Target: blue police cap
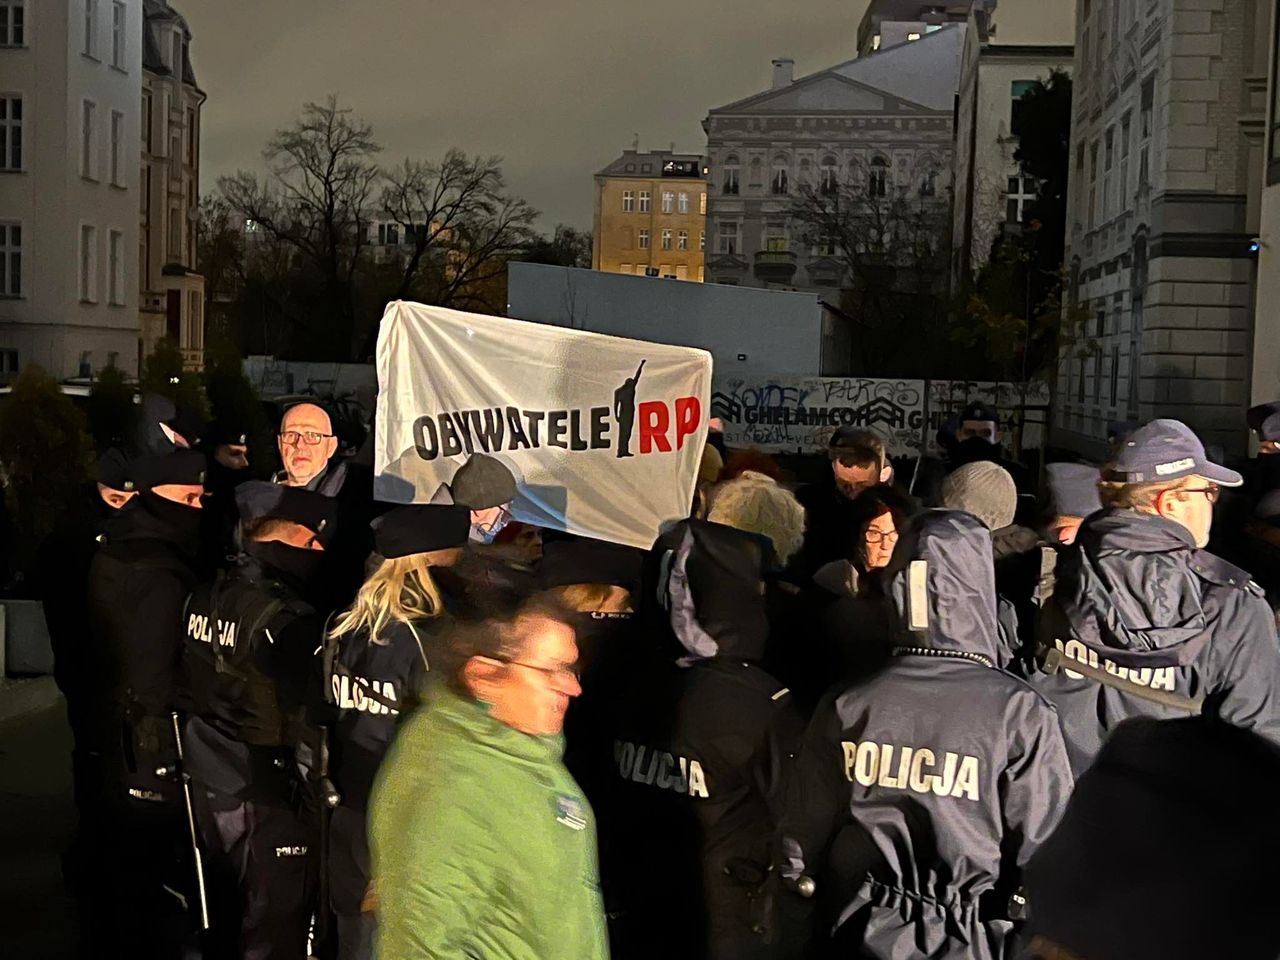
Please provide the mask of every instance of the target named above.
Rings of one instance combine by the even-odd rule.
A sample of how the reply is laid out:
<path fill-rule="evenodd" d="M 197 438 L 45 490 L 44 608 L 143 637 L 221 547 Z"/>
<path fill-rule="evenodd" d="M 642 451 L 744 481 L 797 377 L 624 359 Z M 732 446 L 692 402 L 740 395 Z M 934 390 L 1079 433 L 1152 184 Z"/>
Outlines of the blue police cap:
<path fill-rule="evenodd" d="M 1136 484 L 1175 480 L 1195 474 L 1225 487 L 1239 487 L 1244 482 L 1240 474 L 1210 461 L 1201 442 L 1185 423 L 1171 419 L 1157 419 L 1135 430 L 1117 449 L 1111 461 L 1104 466 L 1101 478 L 1105 481 Z"/>
<path fill-rule="evenodd" d="M 1261 441 L 1280 441 L 1280 400 L 1251 407 L 1247 413 L 1247 420 L 1249 428 L 1255 432 Z"/>
<path fill-rule="evenodd" d="M 323 545 L 331 541 L 336 528 L 336 503 L 332 498 L 301 488 L 255 480 L 243 483 L 236 487 L 235 498 L 242 524 L 248 525 L 267 518 L 291 521 L 299 524 L 314 532 Z"/>
<path fill-rule="evenodd" d="M 1097 485 L 1100 477 L 1099 468 L 1089 464 L 1060 462 L 1048 464 L 1045 469 L 1051 507 L 1055 515 L 1067 517 L 1086 517 L 1102 508 Z"/>

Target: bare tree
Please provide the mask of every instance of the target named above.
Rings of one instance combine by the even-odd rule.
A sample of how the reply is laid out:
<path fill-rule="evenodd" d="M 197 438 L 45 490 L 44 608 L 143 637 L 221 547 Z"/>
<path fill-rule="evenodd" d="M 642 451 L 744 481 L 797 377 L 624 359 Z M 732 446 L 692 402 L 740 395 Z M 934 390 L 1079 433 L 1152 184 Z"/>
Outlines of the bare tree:
<path fill-rule="evenodd" d="M 878 375 L 930 375 L 929 360 L 922 352 L 935 328 L 946 316 L 945 294 L 950 243 L 950 226 L 939 162 L 925 155 L 901 179 L 887 161 L 879 158 L 856 162 L 842 179 L 833 170 L 824 172 L 822 181 L 799 184 L 790 215 L 808 246 L 843 265 L 843 305 L 859 329 L 855 366 Z"/>
<path fill-rule="evenodd" d="M 294 250 L 302 267 L 315 273 L 319 283 L 318 296 L 304 306 L 313 333 L 336 359 L 347 359 L 358 341 L 353 288 L 368 236 L 366 217 L 380 174 L 372 158 L 380 151 L 370 127 L 339 106 L 337 96 L 330 96 L 323 105 L 308 103 L 293 124 L 274 133 L 263 152 L 269 173 L 264 179 L 244 171 L 218 180 L 221 190 L 234 211 L 272 239 Z M 313 318 L 322 320 L 324 328 L 317 330 Z"/>

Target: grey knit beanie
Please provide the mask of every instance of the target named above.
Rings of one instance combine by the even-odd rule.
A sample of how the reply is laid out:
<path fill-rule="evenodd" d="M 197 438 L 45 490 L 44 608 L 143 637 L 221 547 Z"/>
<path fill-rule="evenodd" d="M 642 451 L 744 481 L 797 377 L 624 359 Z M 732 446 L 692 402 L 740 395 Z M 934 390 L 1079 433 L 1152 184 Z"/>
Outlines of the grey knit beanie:
<path fill-rule="evenodd" d="M 961 466 L 948 475 L 942 486 L 942 507 L 966 512 L 976 517 L 992 531 L 1008 526 L 1013 522 L 1017 505 L 1017 492 L 1015 483 L 1010 473 L 994 462 L 978 461 Z"/>

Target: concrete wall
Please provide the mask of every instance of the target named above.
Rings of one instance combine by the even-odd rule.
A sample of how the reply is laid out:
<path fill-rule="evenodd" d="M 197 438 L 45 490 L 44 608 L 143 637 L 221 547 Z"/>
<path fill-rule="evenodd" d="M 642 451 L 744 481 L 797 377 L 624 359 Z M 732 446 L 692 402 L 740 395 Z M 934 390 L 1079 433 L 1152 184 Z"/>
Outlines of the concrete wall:
<path fill-rule="evenodd" d="M 830 314 L 817 295 L 639 277 L 526 263 L 511 263 L 508 276 L 508 316 L 630 338 L 705 349 L 713 354 L 716 374 L 743 373 L 772 373 L 780 375 L 837 375 L 848 370 L 848 353 L 838 357 L 843 321 Z M 824 363 L 824 323 L 829 329 Z"/>

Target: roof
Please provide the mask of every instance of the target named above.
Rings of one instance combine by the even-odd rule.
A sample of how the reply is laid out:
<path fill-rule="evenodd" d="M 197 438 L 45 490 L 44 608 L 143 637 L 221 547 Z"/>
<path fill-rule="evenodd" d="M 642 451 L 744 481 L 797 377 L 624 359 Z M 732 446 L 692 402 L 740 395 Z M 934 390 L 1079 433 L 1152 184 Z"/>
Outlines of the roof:
<path fill-rule="evenodd" d="M 143 39 L 143 66 L 146 71 L 163 76 L 169 76 L 171 71 L 164 58 L 161 47 L 157 42 L 153 24 L 166 23 L 176 23 L 189 44 L 191 37 L 191 32 L 184 18 L 164 0 L 144 0 L 143 5 L 144 20 Z M 190 57 L 186 55 L 183 59 L 183 71 L 182 82 L 199 88 L 190 61 Z"/>
<path fill-rule="evenodd" d="M 807 113 L 827 111 L 850 112 L 892 112 L 909 113 L 927 111 L 951 113 L 959 83 L 961 55 L 964 43 L 965 24 L 950 24 L 917 40 L 882 49 L 798 79 L 782 87 L 769 89 L 724 106 L 713 108 L 709 114 L 773 112 Z"/>
<path fill-rule="evenodd" d="M 700 154 L 677 153 L 669 150 L 647 151 L 630 149 L 624 151 L 619 157 L 597 172 L 597 176 L 617 176 L 640 177 L 651 175 L 656 178 L 661 177 L 662 167 L 668 161 L 697 163 L 700 167 L 706 162 L 704 157 Z M 643 163 L 649 163 L 651 168 L 646 174 L 639 169 Z M 626 170 L 628 164 L 635 164 L 635 170 Z M 701 170 L 697 175 L 688 179 L 701 179 Z"/>

